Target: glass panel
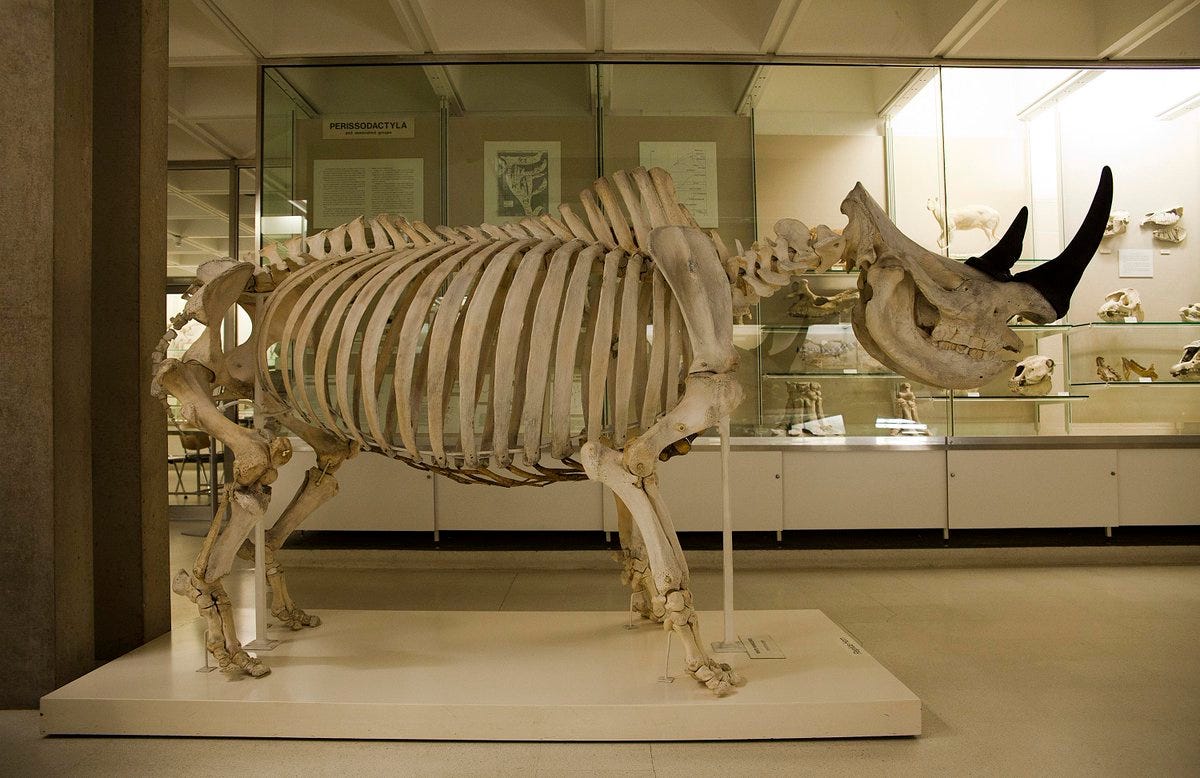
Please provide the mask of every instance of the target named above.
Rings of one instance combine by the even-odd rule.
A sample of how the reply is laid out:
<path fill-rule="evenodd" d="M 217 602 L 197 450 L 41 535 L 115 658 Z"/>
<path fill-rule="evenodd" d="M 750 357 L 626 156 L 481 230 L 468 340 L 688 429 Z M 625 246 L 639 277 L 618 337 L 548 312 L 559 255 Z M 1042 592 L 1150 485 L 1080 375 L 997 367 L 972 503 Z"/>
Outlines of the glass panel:
<path fill-rule="evenodd" d="M 264 119 L 264 162 L 263 239 L 281 239 L 343 224 L 358 216 L 386 212 L 436 224 L 442 222 L 442 139 L 441 98 L 434 88 L 435 79 L 421 66 L 395 67 L 291 67 L 266 70 L 264 89 L 268 104 Z"/>
<path fill-rule="evenodd" d="M 821 224 L 838 231 L 846 224 L 839 206 L 858 181 L 917 238 L 936 241 L 936 224 L 922 207 L 929 192 L 938 192 L 941 173 L 938 157 L 938 84 L 935 71 L 915 68 L 777 67 L 764 68 L 755 75 L 754 164 L 758 235 L 773 237 L 778 219 L 797 219 L 812 230 Z M 794 277 L 790 287 L 762 300 L 757 315 L 763 326 L 755 355 L 763 375 L 757 434 L 889 436 L 893 430 L 948 435 L 949 406 L 942 391 L 907 382 L 871 357 L 857 342 L 850 325 L 850 313 L 857 296 L 857 271 L 839 264 L 824 272 L 806 272 Z M 808 421 L 805 403 L 812 404 L 819 392 L 828 429 Z M 923 430 L 895 422 L 914 404 Z M 890 193 L 893 186 L 909 199 L 902 207 Z M 908 208 L 916 192 L 921 192 L 918 208 Z"/>
<path fill-rule="evenodd" d="M 230 217 L 229 168 L 212 169 L 170 169 L 167 175 L 167 275 L 170 282 L 186 282 L 194 276 L 197 267 L 207 261 L 229 256 L 229 223 Z"/>

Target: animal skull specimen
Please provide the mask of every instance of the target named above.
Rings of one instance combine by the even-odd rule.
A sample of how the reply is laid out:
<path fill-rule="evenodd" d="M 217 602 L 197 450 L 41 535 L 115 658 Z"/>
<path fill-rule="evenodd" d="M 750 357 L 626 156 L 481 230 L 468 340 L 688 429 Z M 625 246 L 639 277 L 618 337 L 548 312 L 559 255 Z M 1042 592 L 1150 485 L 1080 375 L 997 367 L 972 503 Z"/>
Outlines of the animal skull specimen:
<path fill-rule="evenodd" d="M 807 279 L 801 278 L 793 284 L 793 291 L 789 292 L 787 297 L 795 300 L 786 313 L 791 317 L 799 319 L 806 324 L 815 323 L 835 317 L 842 312 L 853 308 L 858 298 L 859 292 L 855 289 L 845 290 L 832 296 L 818 295 L 812 291 Z"/>
<path fill-rule="evenodd" d="M 1195 340 L 1185 346 L 1183 354 L 1179 362 L 1171 367 L 1170 372 L 1172 376 L 1182 381 L 1200 381 L 1200 340 Z"/>
<path fill-rule="evenodd" d="M 944 214 L 941 207 L 940 198 L 935 197 L 927 199 L 927 209 L 931 212 L 941 229 L 938 241 L 939 247 L 946 248 L 952 241 L 956 230 L 979 229 L 984 232 L 989 241 L 995 241 L 1000 219 L 1000 215 L 995 209 L 985 205 L 969 205 L 953 208 Z"/>
<path fill-rule="evenodd" d="M 1146 213 L 1141 222 L 1141 226 L 1152 225 L 1156 228 L 1152 233 L 1153 237 L 1161 241 L 1178 244 L 1187 238 L 1187 233 L 1180 223 L 1183 215 L 1183 207 L 1181 206 L 1169 210 Z"/>
<path fill-rule="evenodd" d="M 1200 323 L 1200 303 L 1194 303 L 1180 308 L 1179 313 L 1181 320 L 1185 322 L 1196 322 Z"/>
<path fill-rule="evenodd" d="M 1135 318 L 1139 322 L 1144 321 L 1144 312 L 1141 306 L 1140 295 L 1135 288 L 1122 288 L 1106 295 L 1102 304 L 1096 313 L 1102 321 L 1111 322 L 1123 322 L 1130 318 Z"/>
<path fill-rule="evenodd" d="M 1153 362 L 1147 367 L 1130 358 L 1122 357 L 1122 376 L 1124 381 L 1130 381 L 1132 375 L 1135 375 L 1153 380 L 1157 380 L 1159 378 Z"/>
<path fill-rule="evenodd" d="M 338 491 L 336 470 L 363 450 L 466 484 L 541 486 L 587 478 L 608 486 L 618 500 L 625 569 L 635 608 L 680 638 L 688 672 L 716 694 L 727 694 L 742 678 L 710 655 L 700 635 L 686 566 L 657 485 L 657 463 L 687 451 L 689 439 L 727 418 L 742 398 L 732 324 L 754 301 L 790 285 L 793 276 L 841 261 L 862 266 L 853 327 L 869 353 L 898 371 L 936 387 L 980 386 L 1004 367 L 1021 343 L 1004 323 L 1017 313 L 1045 323 L 1061 316 L 1102 232 L 1113 186 L 1108 168 L 1083 228 L 1058 259 L 1014 277 L 1008 273 L 1019 252 L 1026 210 L 995 248 L 963 265 L 924 250 L 901 234 L 860 185 L 844 200 L 845 234 L 781 219 L 775 236 L 731 257 L 718 235 L 702 231 L 681 204 L 666 171 L 637 169 L 602 178 L 580 194 L 583 216 L 568 206 L 502 226 L 437 227 L 381 215 L 268 247 L 247 261 L 221 260 L 202 266 L 186 306 L 153 352 L 153 393 L 178 398 L 186 422 L 222 441 L 234 455 L 233 477 L 194 566 L 177 574 L 171 588 L 196 603 L 206 622 L 206 647 L 223 669 L 265 676 L 268 667 L 243 649 L 235 634 L 232 605 L 222 582 L 272 498 L 270 486 L 291 454 L 290 442 L 226 419 L 217 402 L 261 395 L 260 409 L 314 448 L 317 463 L 264 539 L 273 615 L 295 630 L 321 623 L 291 601 L 275 553 L 290 533 Z M 224 352 L 219 323 L 236 304 L 254 310 L 255 330 L 243 344 Z M 824 431 L 820 385 L 789 387 L 789 403 Z M 192 320 L 207 328 L 179 359 L 166 357 L 171 338 Z M 537 166 L 508 178 L 523 195 L 539 191 Z M 582 426 L 571 412 L 583 407 Z"/>
<path fill-rule="evenodd" d="M 1052 379 L 1055 363 L 1052 358 L 1042 355 L 1033 355 L 1018 362 L 1008 383 L 1011 391 L 1017 394 L 1033 396 L 1044 396 L 1050 392 L 1052 385 Z"/>
<path fill-rule="evenodd" d="M 1102 356 L 1097 356 L 1095 361 L 1096 365 L 1096 372 L 1099 379 L 1106 383 L 1119 382 L 1121 379 L 1114 369 L 1107 364 Z"/>
<path fill-rule="evenodd" d="M 1024 207 L 996 245 L 984 254 L 961 263 L 926 250 L 901 233 L 860 185 L 854 189 L 841 206 L 850 221 L 842 234 L 847 238 L 847 253 L 859 266 L 859 300 L 851 316 L 855 333 L 862 347 L 894 371 L 931 386 L 955 389 L 977 388 L 1015 363 L 1023 342 L 1005 323 L 1016 314 L 1041 325 L 1065 316 L 1074 287 L 1099 245 L 1112 201 L 1112 172 L 1105 167 L 1091 206 L 1076 235 L 1057 258 L 1015 275 L 1009 271 L 1020 255 L 1028 213 Z"/>
<path fill-rule="evenodd" d="M 1125 233 L 1131 216 L 1129 211 L 1121 210 L 1115 210 L 1110 213 L 1104 232 L 1105 238 Z"/>

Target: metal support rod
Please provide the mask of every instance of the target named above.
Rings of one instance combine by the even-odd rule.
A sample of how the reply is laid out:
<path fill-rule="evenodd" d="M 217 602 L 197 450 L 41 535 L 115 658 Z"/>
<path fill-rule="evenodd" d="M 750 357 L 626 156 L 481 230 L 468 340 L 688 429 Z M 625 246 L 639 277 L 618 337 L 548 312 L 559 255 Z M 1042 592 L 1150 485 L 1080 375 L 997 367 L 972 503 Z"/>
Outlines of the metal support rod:
<path fill-rule="evenodd" d="M 716 652 L 743 652 L 744 648 L 738 639 L 734 621 L 733 607 L 733 545 L 729 463 L 730 443 L 730 421 L 727 415 L 719 422 L 723 517 L 722 546 L 724 629 L 722 641 L 712 643 L 712 649 Z"/>

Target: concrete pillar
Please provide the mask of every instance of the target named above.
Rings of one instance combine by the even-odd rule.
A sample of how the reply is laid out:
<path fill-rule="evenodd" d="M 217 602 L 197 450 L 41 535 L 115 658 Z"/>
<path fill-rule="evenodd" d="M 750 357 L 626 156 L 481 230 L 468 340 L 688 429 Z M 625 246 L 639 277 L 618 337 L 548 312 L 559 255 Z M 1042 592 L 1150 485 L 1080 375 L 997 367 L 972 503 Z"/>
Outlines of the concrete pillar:
<path fill-rule="evenodd" d="M 0 707 L 35 706 L 40 695 L 92 668 L 93 660 L 90 378 L 91 199 L 92 15 L 90 5 L 29 0 L 5 5 L 5 23 L 0 26 L 0 236 L 0 352 L 0 597 L 5 613 L 0 622 Z"/>
<path fill-rule="evenodd" d="M 169 629 L 164 430 L 161 410 L 148 395 L 148 354 L 164 328 L 167 0 L 20 0 L 5 4 L 5 23 L 0 26 L 0 294 L 0 600 L 4 605 L 0 628 L 0 707 L 34 707 L 41 695 L 91 669 L 97 662 Z"/>
<path fill-rule="evenodd" d="M 95 0 L 93 153 L 92 286 L 92 475 L 95 630 L 97 660 L 111 659 L 170 629 L 165 416 L 161 402 L 149 396 L 150 354 L 165 330 L 168 20 L 166 0 Z"/>

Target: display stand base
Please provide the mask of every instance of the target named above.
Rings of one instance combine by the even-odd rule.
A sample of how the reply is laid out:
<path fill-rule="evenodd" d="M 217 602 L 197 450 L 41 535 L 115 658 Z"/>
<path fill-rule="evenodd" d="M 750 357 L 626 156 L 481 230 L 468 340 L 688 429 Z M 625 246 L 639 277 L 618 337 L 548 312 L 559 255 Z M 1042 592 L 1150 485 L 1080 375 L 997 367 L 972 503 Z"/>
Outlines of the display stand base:
<path fill-rule="evenodd" d="M 748 684 L 719 699 L 686 673 L 679 645 L 670 652 L 669 684 L 656 682 L 664 670 L 664 633 L 661 625 L 640 620 L 636 630 L 623 630 L 628 618 L 624 612 L 450 612 L 323 611 L 321 627 L 283 634 L 277 649 L 265 658 L 273 672 L 260 679 L 195 673 L 198 652 L 203 650 L 203 620 L 189 623 L 41 698 L 42 725 L 44 734 L 383 739 L 613 741 L 654 741 L 909 736 L 921 733 L 921 701 L 820 611 L 739 611 L 738 622 L 743 634 L 771 634 L 788 658 L 753 660 L 746 656 L 721 656 L 746 677 Z M 700 613 L 700 624 L 718 629 L 720 612 Z M 252 611 L 238 611 L 238 628 L 251 629 Z"/>

